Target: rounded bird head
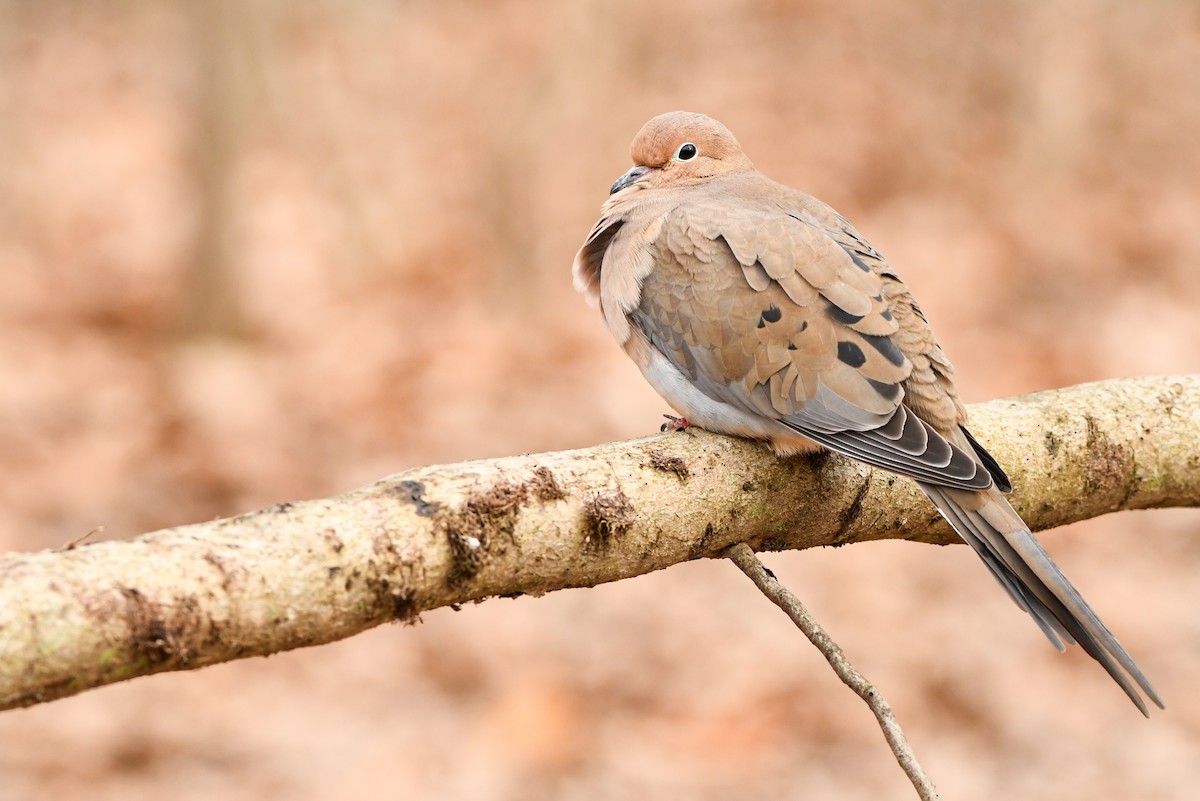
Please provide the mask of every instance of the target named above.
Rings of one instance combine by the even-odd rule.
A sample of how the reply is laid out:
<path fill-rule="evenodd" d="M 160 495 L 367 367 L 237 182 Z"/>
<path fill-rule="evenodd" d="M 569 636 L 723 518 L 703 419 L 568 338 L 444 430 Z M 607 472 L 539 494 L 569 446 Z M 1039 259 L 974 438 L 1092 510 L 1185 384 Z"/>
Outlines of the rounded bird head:
<path fill-rule="evenodd" d="M 631 146 L 631 155 L 636 166 L 627 172 L 612 185 L 610 195 L 634 185 L 645 188 L 706 179 L 750 169 L 752 165 L 734 136 L 723 124 L 702 114 L 676 110 L 657 116 L 647 122 L 636 135 Z"/>

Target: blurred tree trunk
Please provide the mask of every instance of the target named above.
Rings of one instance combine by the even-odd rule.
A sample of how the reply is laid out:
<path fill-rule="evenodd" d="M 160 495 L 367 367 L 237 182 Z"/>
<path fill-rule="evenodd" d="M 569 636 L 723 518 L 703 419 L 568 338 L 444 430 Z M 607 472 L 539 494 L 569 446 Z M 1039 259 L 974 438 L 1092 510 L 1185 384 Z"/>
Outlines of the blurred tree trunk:
<path fill-rule="evenodd" d="M 182 334 L 186 338 L 202 336 L 239 336 L 244 328 L 236 286 L 233 232 L 237 211 L 232 181 L 240 142 L 250 108 L 249 83 L 253 73 L 247 51 L 251 42 L 246 29 L 254 4 L 247 5 L 224 0 L 215 0 L 190 5 L 196 33 L 197 90 L 195 104 L 195 172 L 198 221 L 194 250 L 188 269 L 187 294 Z"/>

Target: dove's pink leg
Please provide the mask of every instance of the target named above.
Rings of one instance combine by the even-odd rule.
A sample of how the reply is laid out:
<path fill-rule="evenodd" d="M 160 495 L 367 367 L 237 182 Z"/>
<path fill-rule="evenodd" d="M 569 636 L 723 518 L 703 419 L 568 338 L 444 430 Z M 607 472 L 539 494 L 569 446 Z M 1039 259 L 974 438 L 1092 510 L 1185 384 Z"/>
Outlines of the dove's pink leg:
<path fill-rule="evenodd" d="M 671 415 L 664 415 L 668 422 L 661 425 L 660 430 L 662 432 L 682 430 L 692 427 L 694 425 L 684 418 L 675 417 Z"/>

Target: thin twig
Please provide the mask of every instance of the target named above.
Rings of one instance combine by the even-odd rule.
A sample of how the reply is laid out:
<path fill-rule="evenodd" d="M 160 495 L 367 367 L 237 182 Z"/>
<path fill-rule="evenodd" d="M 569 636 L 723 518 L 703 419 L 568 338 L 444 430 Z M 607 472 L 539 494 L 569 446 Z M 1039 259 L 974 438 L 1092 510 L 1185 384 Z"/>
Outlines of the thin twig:
<path fill-rule="evenodd" d="M 825 657 L 839 678 L 865 701 L 875 716 L 896 759 L 923 801 L 933 801 L 939 798 L 936 788 L 919 764 L 892 710 L 879 690 L 866 679 L 850 662 L 843 651 L 813 617 L 798 598 L 779 582 L 769 570 L 760 562 L 752 549 L 745 543 L 739 543 L 728 548 L 727 555 L 755 584 L 767 597 L 785 612 Z"/>
<path fill-rule="evenodd" d="M 103 525 L 99 525 L 82 535 L 70 541 L 63 546 L 63 550 L 72 550 L 78 547 L 95 535 L 103 534 L 107 528 Z"/>

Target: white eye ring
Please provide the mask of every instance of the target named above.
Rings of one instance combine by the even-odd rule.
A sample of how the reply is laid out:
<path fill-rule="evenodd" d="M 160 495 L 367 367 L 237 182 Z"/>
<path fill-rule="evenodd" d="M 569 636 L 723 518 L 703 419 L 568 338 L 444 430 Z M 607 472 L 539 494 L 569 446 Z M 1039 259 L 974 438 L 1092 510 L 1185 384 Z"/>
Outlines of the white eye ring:
<path fill-rule="evenodd" d="M 692 143 L 688 142 L 681 145 L 677 150 L 672 160 L 681 162 L 690 160 L 694 158 L 698 155 L 698 148 Z"/>

